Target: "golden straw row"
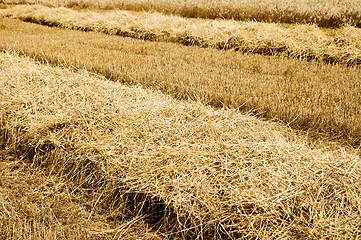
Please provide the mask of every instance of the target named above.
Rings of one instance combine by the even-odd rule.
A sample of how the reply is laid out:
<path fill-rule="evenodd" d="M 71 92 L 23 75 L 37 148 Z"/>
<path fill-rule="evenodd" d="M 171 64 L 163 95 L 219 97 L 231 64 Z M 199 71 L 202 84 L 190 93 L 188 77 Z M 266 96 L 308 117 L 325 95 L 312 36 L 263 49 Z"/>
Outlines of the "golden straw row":
<path fill-rule="evenodd" d="M 65 179 L 72 184 L 74 193 L 85 192 L 89 195 L 88 214 L 92 215 L 98 207 L 103 206 L 102 214 L 109 214 L 109 219 L 116 219 L 120 222 L 133 218 L 129 225 L 113 230 L 119 234 L 125 233 L 127 227 L 142 219 L 165 239 L 221 239 L 232 238 L 285 239 L 356 238 L 361 218 L 360 159 L 358 155 L 343 149 L 329 150 L 326 142 L 321 148 L 310 148 L 305 140 L 297 136 L 286 127 L 256 119 L 233 110 L 221 109 L 217 110 L 194 102 L 179 101 L 159 92 L 138 87 L 127 87 L 119 83 L 93 76 L 85 71 L 74 72 L 35 63 L 23 58 L 0 53 L 0 143 L 7 152 L 42 169 L 47 177 L 54 175 Z M 7 212 L 0 207 L 0 214 Z"/>
<path fill-rule="evenodd" d="M 312 59 L 333 63 L 344 63 L 350 65 L 356 65 L 361 63 L 361 30 L 355 27 L 347 26 L 337 29 L 323 29 L 313 25 L 286 25 L 270 23 L 244 22 L 229 20 L 216 20 L 190 19 L 156 13 L 117 11 L 98 12 L 94 11 L 78 11 L 66 8 L 51 8 L 43 6 L 17 6 L 0 11 L 0 17 L 11 17 L 52 26 L 58 26 L 66 28 L 100 32 L 150 40 L 178 42 L 187 45 L 195 45 L 220 49 L 232 49 L 246 52 L 270 55 L 279 54 L 292 57 Z"/>
<path fill-rule="evenodd" d="M 297 0 L 293 1 L 285 0 L 261 0 L 257 1 L 249 0 L 182 0 L 102 0 L 98 1 L 94 0 L 3 0 L 4 3 L 28 3 L 32 4 L 36 3 L 51 6 L 61 6 L 79 8 L 106 9 L 117 9 L 143 11 L 154 11 L 186 17 L 201 18 L 220 18 L 240 20 L 252 20 L 266 22 L 299 23 L 309 23 L 324 27 L 339 27 L 346 24 L 361 27 L 361 2 L 357 0 Z"/>

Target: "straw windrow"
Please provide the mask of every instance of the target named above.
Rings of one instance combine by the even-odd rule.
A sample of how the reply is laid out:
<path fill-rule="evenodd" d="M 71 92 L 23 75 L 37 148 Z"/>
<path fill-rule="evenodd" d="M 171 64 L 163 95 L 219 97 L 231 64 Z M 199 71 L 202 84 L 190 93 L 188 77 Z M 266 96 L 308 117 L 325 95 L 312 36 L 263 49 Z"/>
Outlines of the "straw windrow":
<path fill-rule="evenodd" d="M 311 149 L 306 143 L 286 128 L 226 109 L 217 110 L 194 103 L 177 101 L 160 93 L 136 87 L 125 87 L 120 84 L 93 77 L 85 72 L 73 73 L 67 70 L 31 63 L 27 60 L 1 53 L 0 81 L 1 85 L 1 138 L 5 150 L 44 169 L 46 173 L 64 177 L 73 183 L 75 187 L 98 197 L 93 206 L 103 206 L 112 219 L 122 220 L 131 217 L 143 216 L 154 229 L 168 237 L 219 239 L 244 237 L 251 238 L 340 238 L 354 238 L 360 229 L 360 172 L 359 157 L 343 150 Z"/>
<path fill-rule="evenodd" d="M 220 49 L 230 49 L 245 52 L 267 55 L 281 55 L 304 59 L 316 59 L 320 61 L 331 63 L 343 63 L 349 65 L 357 65 L 361 63 L 361 47 L 359 39 L 361 39 L 361 30 L 350 26 L 345 26 L 339 29 L 322 29 L 314 25 L 285 25 L 270 23 L 248 22 L 241 22 L 229 20 L 217 20 L 189 19 L 156 13 L 117 11 L 98 12 L 92 11 L 80 11 L 64 8 L 52 8 L 41 6 L 18 6 L 0 11 L 0 16 L 10 17 L 50 26 L 55 26 L 86 31 L 104 32 L 108 34 L 154 41 L 162 41 L 175 42 L 183 44 Z"/>
<path fill-rule="evenodd" d="M 258 1 L 248 0 L 184 0 L 182 1 L 174 0 L 103 0 L 99 1 L 91 0 L 3 0 L 4 3 L 13 3 L 17 4 L 22 3 L 39 4 L 56 7 L 60 6 L 81 9 L 87 8 L 96 9 L 117 9 L 141 11 L 155 11 L 185 17 L 214 19 L 216 18 L 266 22 L 297 23 L 302 23 L 315 24 L 322 27 L 339 27 L 346 24 L 359 27 L 361 26 L 361 5 L 359 1 L 355 0 L 300 0 L 296 1 L 280 0 L 262 0 Z"/>

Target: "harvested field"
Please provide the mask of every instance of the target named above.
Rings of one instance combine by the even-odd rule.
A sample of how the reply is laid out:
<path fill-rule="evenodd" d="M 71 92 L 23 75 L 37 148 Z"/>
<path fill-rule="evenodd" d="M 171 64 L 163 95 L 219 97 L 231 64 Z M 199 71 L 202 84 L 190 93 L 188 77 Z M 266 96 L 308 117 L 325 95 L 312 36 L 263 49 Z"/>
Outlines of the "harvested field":
<path fill-rule="evenodd" d="M 249 0 L 185 0 L 181 1 L 177 0 L 104 0 L 97 1 L 93 0 L 3 0 L 4 3 L 38 3 L 50 6 L 60 6 L 77 8 L 108 9 L 117 9 L 143 11 L 154 11 L 186 17 L 201 18 L 216 18 L 242 20 L 249 20 L 263 22 L 304 23 L 315 24 L 322 27 L 339 27 L 346 24 L 359 27 L 361 26 L 361 2 L 357 0 L 298 0 L 294 1 L 282 0 L 261 0 L 257 1 Z"/>
<path fill-rule="evenodd" d="M 72 31 L 65 29 L 51 28 L 9 19 L 0 19 L 1 29 L 0 49 L 5 50 L 14 50 L 33 57 L 44 62 L 83 69 L 105 76 L 110 79 L 130 84 L 139 84 L 161 90 L 179 99 L 191 99 L 217 107 L 235 108 L 267 118 L 285 122 L 295 129 L 304 130 L 318 137 L 331 137 L 343 141 L 356 147 L 360 145 L 361 129 L 359 122 L 361 98 L 360 80 L 361 72 L 360 68 L 324 64 L 279 57 L 267 57 L 237 52 L 187 47 L 172 43 L 149 42 L 91 32 Z"/>
<path fill-rule="evenodd" d="M 332 63 L 343 63 L 349 65 L 356 65 L 361 64 L 361 29 L 349 26 L 345 26 L 339 29 L 323 29 L 313 25 L 289 25 L 269 23 L 249 22 L 242 22 L 227 20 L 217 20 L 189 19 L 156 13 L 117 11 L 104 11 L 100 12 L 90 11 L 80 11 L 63 8 L 51 8 L 43 6 L 26 6 L 22 5 L 0 11 L 0 16 L 16 18 L 26 21 L 84 31 L 91 31 L 155 41 L 165 41 L 176 42 L 186 45 L 193 45 L 221 49 L 228 49 L 266 55 L 280 55 L 304 59 L 312 59 Z"/>
<path fill-rule="evenodd" d="M 107 206 L 107 212 L 120 221 L 141 217 L 156 233 L 165 238 L 220 239 L 250 238 L 265 239 L 354 239 L 361 234 L 361 166 L 357 151 L 351 152 L 342 148 L 331 151 L 325 142 L 323 148 L 310 147 L 304 139 L 294 134 L 289 128 L 241 114 L 235 110 L 215 109 L 194 102 L 178 101 L 157 91 L 143 89 L 138 86 L 130 87 L 98 77 L 93 76 L 85 71 L 72 72 L 68 70 L 39 64 L 13 55 L 0 53 L 0 145 L 3 153 L 17 158 L 41 169 L 45 175 L 65 179 L 77 189 L 96 197 L 96 201 L 91 201 L 90 212 L 97 210 L 97 206 Z"/>
<path fill-rule="evenodd" d="M 91 240 L 120 239 L 135 240 L 238 239 L 361 239 L 361 167 L 360 163 L 361 129 L 361 3 L 356 0 L 262 0 L 258 1 L 244 0 L 114 0 L 0 0 L 0 239 L 87 239 Z"/>

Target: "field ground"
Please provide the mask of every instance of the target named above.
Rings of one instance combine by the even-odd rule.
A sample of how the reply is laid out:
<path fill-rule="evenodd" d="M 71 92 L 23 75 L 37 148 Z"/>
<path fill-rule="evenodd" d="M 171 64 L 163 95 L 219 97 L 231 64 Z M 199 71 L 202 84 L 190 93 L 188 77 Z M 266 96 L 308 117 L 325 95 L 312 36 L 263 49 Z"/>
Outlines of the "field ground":
<path fill-rule="evenodd" d="M 319 149 L 309 147 L 307 142 L 293 133 L 288 127 L 247 116 L 234 110 L 216 109 L 192 102 L 178 101 L 157 91 L 144 89 L 138 86 L 130 87 L 98 77 L 93 76 L 85 71 L 72 72 L 68 70 L 39 64 L 13 55 L 0 53 L 0 88 L 1 140 L 2 152 L 42 169 L 49 182 L 46 186 L 37 186 L 37 180 L 32 180 L 38 190 L 33 192 L 30 185 L 22 195 L 16 196 L 6 190 L 8 183 L 2 183 L 3 193 L 22 202 L 21 196 L 25 197 L 24 204 L 35 205 L 33 209 L 40 208 L 37 213 L 28 213 L 29 227 L 19 228 L 23 235 L 48 236 L 54 228 L 43 228 L 30 220 L 33 214 L 44 214 L 44 209 L 54 209 L 54 215 L 48 216 L 46 212 L 44 218 L 49 217 L 52 224 L 70 234 L 71 220 L 80 218 L 91 221 L 87 214 L 93 214 L 95 220 L 106 211 L 108 220 L 121 222 L 131 219 L 144 219 L 150 235 L 150 226 L 156 234 L 152 237 L 191 239 L 261 238 L 328 239 L 354 239 L 360 232 L 361 213 L 360 160 L 358 155 L 341 148 L 335 151 L 328 149 L 326 145 Z M 6 206 L 0 209 L 1 217 L 9 220 L 1 228 L 9 230 L 19 219 L 6 217 L 12 207 L 16 213 L 16 208 L 6 201 Z M 85 204 L 78 198 L 78 204 L 72 203 L 73 195 L 84 192 L 89 199 Z M 65 222 L 62 214 L 67 206 L 72 207 L 70 222 Z M 34 202 L 37 193 L 43 196 L 44 202 Z M 116 233 L 123 232 L 132 224 L 124 224 Z M 60 188 L 54 187 L 55 178 L 60 179 Z M 67 205 L 57 206 L 63 201 L 67 201 Z M 8 170 L 0 172 L 6 177 Z M 49 192 L 43 193 L 45 187 Z"/>
<path fill-rule="evenodd" d="M 143 11 L 154 11 L 186 17 L 201 18 L 214 18 L 269 22 L 296 23 L 303 23 L 314 24 L 324 27 L 339 27 L 344 25 L 361 26 L 361 3 L 357 0 L 299 0 L 295 1 L 283 0 L 261 0 L 257 1 L 249 0 L 185 0 L 181 1 L 177 0 L 3 0 L 4 3 L 38 3 L 50 6 L 58 6 L 78 8 L 105 9 L 117 9 Z"/>

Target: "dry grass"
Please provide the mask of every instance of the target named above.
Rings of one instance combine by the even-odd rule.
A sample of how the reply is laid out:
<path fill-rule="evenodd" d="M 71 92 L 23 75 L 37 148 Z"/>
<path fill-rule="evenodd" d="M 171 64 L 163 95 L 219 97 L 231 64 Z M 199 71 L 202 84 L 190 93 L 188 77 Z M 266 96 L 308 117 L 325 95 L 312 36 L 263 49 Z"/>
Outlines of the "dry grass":
<path fill-rule="evenodd" d="M 93 31 L 150 40 L 178 42 L 187 45 L 194 45 L 222 49 L 232 49 L 246 52 L 270 55 L 280 54 L 292 57 L 318 60 L 333 63 L 345 63 L 349 65 L 361 64 L 361 30 L 350 26 L 346 26 L 339 29 L 322 29 L 314 25 L 284 25 L 271 23 L 241 22 L 225 20 L 188 19 L 156 13 L 116 11 L 97 12 L 91 11 L 78 11 L 65 8 L 50 8 L 42 6 L 19 6 L 0 11 L 0 16 L 11 17 L 52 26 L 56 26 L 87 31 Z"/>
<path fill-rule="evenodd" d="M 103 75 L 111 79 L 131 84 L 140 84 L 144 86 L 159 89 L 181 99 L 194 99 L 213 106 L 236 108 L 246 112 L 250 112 L 266 118 L 284 121 L 296 129 L 302 129 L 318 136 L 322 134 L 340 139 L 357 147 L 360 143 L 360 126 L 359 122 L 361 97 L 360 82 L 361 70 L 357 68 L 330 65 L 284 58 L 258 56 L 236 52 L 180 46 L 179 44 L 142 41 L 97 33 L 73 31 L 65 29 L 51 28 L 9 19 L 1 19 L 0 24 L 0 48 L 16 50 L 45 62 L 86 69 L 92 72 Z"/>
<path fill-rule="evenodd" d="M 279 239 L 355 239 L 361 232 L 361 170 L 360 159 L 357 154 L 340 149 L 331 152 L 325 144 L 322 149 L 310 148 L 304 140 L 294 135 L 289 129 L 226 109 L 215 110 L 193 102 L 181 102 L 157 92 L 136 87 L 128 87 L 100 78 L 93 77 L 86 72 L 74 73 L 68 70 L 32 63 L 25 59 L 0 53 L 0 136 L 2 148 L 9 154 L 13 154 L 42 169 L 47 176 L 53 175 L 67 179 L 76 187 L 98 198 L 93 205 L 107 206 L 107 213 L 120 220 L 126 216 L 141 217 L 159 233 L 172 239 L 233 239 L 238 238 Z"/>
<path fill-rule="evenodd" d="M 361 3 L 357 0 L 298 0 L 294 1 L 282 0 L 262 0 L 258 1 L 248 0 L 211 0 L 181 0 L 103 0 L 99 1 L 91 0 L 3 0 L 4 3 L 38 3 L 50 6 L 60 6 L 81 8 L 110 9 L 118 9 L 144 11 L 154 11 L 186 17 L 207 18 L 222 18 L 240 20 L 251 20 L 267 22 L 298 23 L 309 23 L 324 27 L 338 27 L 346 24 L 361 27 Z"/>

